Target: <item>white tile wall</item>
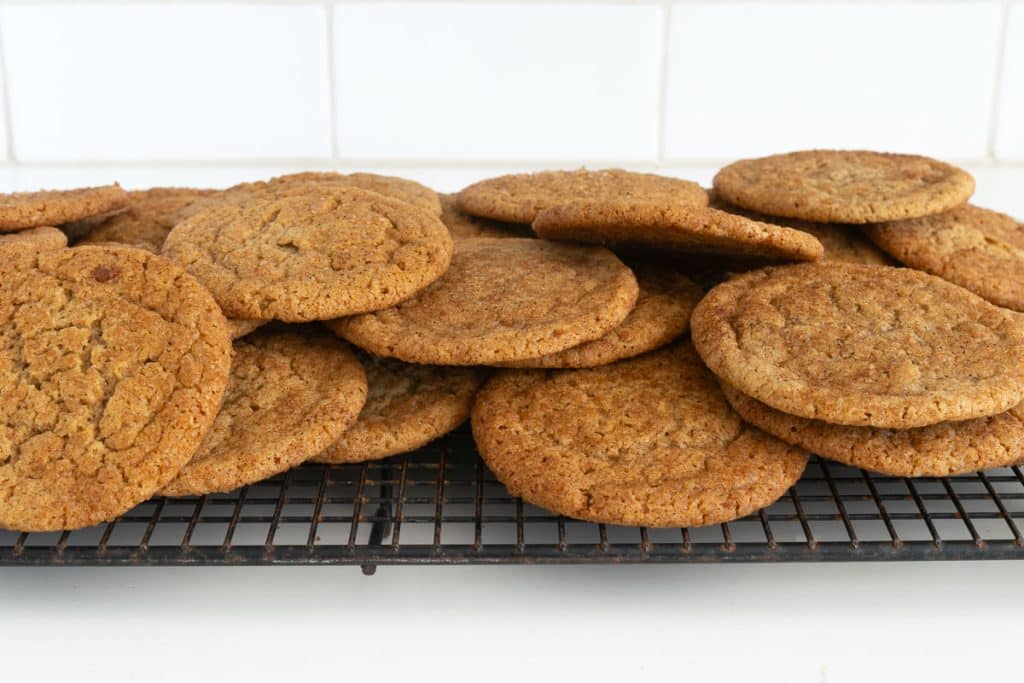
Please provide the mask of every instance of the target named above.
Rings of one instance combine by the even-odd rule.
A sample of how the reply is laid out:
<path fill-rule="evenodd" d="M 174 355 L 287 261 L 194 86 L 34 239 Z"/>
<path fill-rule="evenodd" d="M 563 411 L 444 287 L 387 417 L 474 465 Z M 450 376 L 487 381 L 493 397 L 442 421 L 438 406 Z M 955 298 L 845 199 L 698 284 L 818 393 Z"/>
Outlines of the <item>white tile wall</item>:
<path fill-rule="evenodd" d="M 2 43 L 0 43 L 0 161 L 6 161 L 9 157 L 8 142 L 9 134 L 7 118 L 7 110 L 6 89 L 4 75 L 2 47 Z"/>
<path fill-rule="evenodd" d="M 947 158 L 979 158 L 986 154 L 995 77 L 1001 16 L 1000 2 L 977 2 L 781 4 L 683 3 L 673 7 L 669 69 L 666 149 L 669 158 L 741 156 L 812 147 L 879 148 L 896 151 L 920 151 Z"/>
<path fill-rule="evenodd" d="M 106 4 L 69 6 L 45 4 L 4 6 L 0 18 L 9 82 L 15 153 L 20 161 L 315 157 L 330 157 L 330 116 L 325 9 L 317 5 L 280 6 L 257 4 L 152 5 Z"/>
<path fill-rule="evenodd" d="M 657 125 L 661 51 L 661 7 L 647 5 L 405 3 L 343 4 L 335 8 L 335 63 L 339 148 L 343 157 L 390 159 L 654 159 L 657 155 Z"/>
<path fill-rule="evenodd" d="M 1011 4 L 1006 32 L 1006 43 L 1002 76 L 1002 87 L 995 153 L 998 158 L 1024 160 L 1024 3 L 1019 0 Z"/>
<path fill-rule="evenodd" d="M 468 170 L 587 164 L 677 168 L 799 147 L 820 146 L 913 150 L 979 165 L 1024 167 L 1024 0 L 758 0 L 665 0 L 526 0 L 373 2 L 369 0 L 92 0 L 87 3 L 0 0 L 0 48 L 5 65 L 13 145 L 9 159 L 0 134 L 0 167 L 24 169 L 56 164 L 110 169 L 110 165 L 213 162 L 213 168 L 339 166 Z M 210 178 L 229 177 L 234 171 L 211 171 Z"/>

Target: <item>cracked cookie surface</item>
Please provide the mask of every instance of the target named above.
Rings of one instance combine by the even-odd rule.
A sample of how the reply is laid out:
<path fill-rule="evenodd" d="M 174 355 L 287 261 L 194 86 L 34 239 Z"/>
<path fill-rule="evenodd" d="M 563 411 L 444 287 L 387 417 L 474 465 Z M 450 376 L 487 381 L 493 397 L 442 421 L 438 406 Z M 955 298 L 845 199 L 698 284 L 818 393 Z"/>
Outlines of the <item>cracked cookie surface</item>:
<path fill-rule="evenodd" d="M 645 199 L 635 201 L 598 199 L 569 202 L 540 212 L 533 224 L 534 231 L 542 238 L 601 244 L 609 247 L 648 252 L 672 252 L 758 259 L 814 261 L 821 257 L 824 249 L 815 237 L 801 231 L 749 219 L 745 217 L 710 208 L 653 203 Z"/>
<path fill-rule="evenodd" d="M 826 223 L 866 223 L 913 218 L 943 212 L 965 202 L 974 191 L 974 179 L 966 171 L 940 161 L 921 156 L 864 151 L 829 150 L 809 150 L 738 161 L 723 168 L 714 178 L 714 189 L 727 201 L 740 207 L 765 214 Z"/>
<path fill-rule="evenodd" d="M 744 424 L 727 404 L 713 375 L 705 368 L 687 341 L 680 345 L 602 367 L 582 370 L 502 370 L 481 389 L 472 411 L 473 434 L 483 460 L 513 495 L 561 514 L 588 521 L 657 527 L 697 526 L 733 520 L 775 502 L 801 475 L 808 459 L 805 452 Z"/>
<path fill-rule="evenodd" d="M 888 429 L 835 425 L 785 414 L 745 395 L 723 382 L 723 392 L 733 409 L 748 423 L 784 441 L 845 464 L 891 476 L 908 477 L 940 477 L 1020 464 L 1024 459 L 1024 406 L 1018 405 L 1008 411 L 993 416 L 962 421 L 944 422 L 929 426 L 909 429 Z"/>
<path fill-rule="evenodd" d="M 479 365 L 529 358 L 555 353 L 602 336 L 620 324 L 635 306 L 639 288 L 632 272 L 609 251 L 601 247 L 561 244 L 535 239 L 476 239 L 457 241 L 450 269 L 442 278 L 412 298 L 392 308 L 328 322 L 328 327 L 354 344 L 374 354 L 415 363 L 446 365 Z"/>
<path fill-rule="evenodd" d="M 173 478 L 194 453 L 217 412 L 228 378 L 232 352 L 226 321 L 209 293 L 179 266 L 140 249 L 88 247 L 50 251 L 6 250 L 0 265 L 0 386 L 5 387 L 0 406 L 0 526 L 27 531 L 74 529 L 110 520 L 149 498 Z"/>
<path fill-rule="evenodd" d="M 263 480 L 305 462 L 337 439 L 355 421 L 366 398 L 367 384 L 362 365 L 345 343 L 326 333 L 310 329 L 291 330 L 273 327 L 235 342 L 231 375 L 222 406 L 196 455 L 162 491 L 165 496 L 182 496 L 231 491 L 241 486 Z"/>
<path fill-rule="evenodd" d="M 66 190 L 49 190 L 0 194 L 0 232 L 15 231 L 33 227 L 53 226 L 76 221 L 122 209 L 127 205 L 127 194 L 118 184 Z"/>
<path fill-rule="evenodd" d="M 617 169 L 602 170 L 549 171 L 501 176 L 480 181 L 463 189 L 457 196 L 457 207 L 465 213 L 508 223 L 531 224 L 540 211 L 574 200 L 626 201 L 640 199 L 657 204 L 707 206 L 708 199 L 704 189 L 694 182 L 660 175 L 633 172 Z"/>
<path fill-rule="evenodd" d="M 229 317 L 249 320 L 274 319 L 295 322 L 327 319 L 386 308 L 404 300 L 440 277 L 447 269 L 452 249 L 452 240 L 440 220 L 404 202 L 367 191 L 343 186 L 275 198 L 243 198 L 206 209 L 178 224 L 167 237 L 162 253 L 182 264 L 208 287 Z"/>
<path fill-rule="evenodd" d="M 127 192 L 127 210 L 109 217 L 93 227 L 80 243 L 86 244 L 107 243 L 118 243 L 145 249 L 154 253 L 159 253 L 166 237 L 185 211 L 199 200 L 216 195 L 217 191 L 191 188 L 160 187 L 144 190 Z"/>
<path fill-rule="evenodd" d="M 487 372 L 482 368 L 421 365 L 413 364 L 361 354 L 368 385 L 367 399 L 356 423 L 343 434 L 341 438 L 311 461 L 325 463 L 347 463 L 368 461 L 414 450 L 455 429 L 468 418 L 474 396 Z"/>
<path fill-rule="evenodd" d="M 697 306 L 691 319 L 691 333 L 695 346 L 712 371 L 741 392 L 785 413 L 836 424 L 890 428 L 907 428 L 992 415 L 1008 410 L 1024 400 L 1024 325 L 1012 312 L 1001 309 L 960 287 L 913 269 L 833 263 L 771 267 L 737 277 L 713 288 Z"/>
<path fill-rule="evenodd" d="M 621 324 L 600 338 L 560 352 L 536 358 L 499 364 L 503 367 L 534 368 L 572 368 L 595 367 L 638 355 L 664 346 L 686 333 L 692 311 L 705 292 L 698 285 L 674 270 L 650 264 L 630 263 L 639 287 L 639 294 L 635 307 Z"/>
<path fill-rule="evenodd" d="M 1024 312 L 1024 226 L 1008 215 L 970 205 L 965 205 L 944 213 L 917 219 L 869 225 L 863 230 L 872 241 L 902 263 L 927 272 L 959 285 L 998 305 Z"/>

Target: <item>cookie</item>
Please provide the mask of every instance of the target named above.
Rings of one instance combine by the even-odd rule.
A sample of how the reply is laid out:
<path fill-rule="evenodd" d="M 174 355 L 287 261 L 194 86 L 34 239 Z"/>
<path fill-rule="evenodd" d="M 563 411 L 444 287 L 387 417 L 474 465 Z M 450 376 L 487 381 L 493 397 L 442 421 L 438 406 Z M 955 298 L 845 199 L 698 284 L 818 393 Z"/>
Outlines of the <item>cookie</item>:
<path fill-rule="evenodd" d="M 236 340 L 246 336 L 254 331 L 264 325 L 268 321 L 256 320 L 228 319 L 230 332 L 232 339 Z"/>
<path fill-rule="evenodd" d="M 747 217 L 756 221 L 778 225 L 811 234 L 822 244 L 824 251 L 820 261 L 837 261 L 875 265 L 895 265 L 895 262 L 863 236 L 861 227 L 840 224 L 818 223 L 796 219 L 769 216 L 737 207 L 721 199 L 716 191 L 709 190 L 709 207 Z"/>
<path fill-rule="evenodd" d="M 608 250 L 600 247 L 569 245 L 533 239 L 476 239 L 457 241 L 450 269 L 442 278 L 416 296 L 392 308 L 326 323 L 331 330 L 371 353 L 415 363 L 446 365 L 481 365 L 532 358 L 558 352 L 601 337 L 623 322 L 636 303 L 638 288 L 634 274 Z"/>
<path fill-rule="evenodd" d="M 785 414 L 745 395 L 723 383 L 723 392 L 732 407 L 746 422 L 787 442 L 844 464 L 891 476 L 908 477 L 941 477 L 1024 463 L 1024 404 L 994 416 L 954 422 L 945 422 L 925 427 L 898 430 L 836 425 Z"/>
<path fill-rule="evenodd" d="M 442 209 L 441 219 L 449 229 L 453 240 L 469 239 L 479 237 L 497 238 L 512 237 L 533 237 L 533 232 L 528 225 L 505 223 L 477 217 L 461 212 L 456 205 L 456 195 L 443 193 L 440 197 Z"/>
<path fill-rule="evenodd" d="M 291 322 L 335 318 L 394 306 L 443 275 L 451 258 L 452 240 L 440 220 L 406 203 L 348 186 L 279 198 L 243 199 L 214 206 L 180 222 L 168 235 L 162 253 L 182 264 L 208 288 L 229 317 L 251 320 L 276 319 Z"/>
<path fill-rule="evenodd" d="M 67 236 L 60 230 L 53 227 L 42 227 L 32 228 L 8 234 L 0 234 L 0 247 L 15 244 L 26 245 L 38 250 L 50 250 L 59 249 L 67 246 Z"/>
<path fill-rule="evenodd" d="M 922 218 L 869 225 L 864 227 L 865 233 L 875 244 L 906 265 L 932 274 L 959 285 L 998 305 L 1018 311 L 1024 311 L 1024 227 L 1007 215 L 969 205 L 965 205 L 944 213 Z"/>
<path fill-rule="evenodd" d="M 472 215 L 509 223 L 531 224 L 541 211 L 574 200 L 626 201 L 639 199 L 667 206 L 687 205 L 692 206 L 706 206 L 708 197 L 699 185 L 690 181 L 658 175 L 612 169 L 608 170 L 546 171 L 534 173 L 508 175 L 484 180 L 467 187 L 458 194 L 457 203 L 459 210 Z"/>
<path fill-rule="evenodd" d="M 0 194 L 0 232 L 8 232 L 34 227 L 59 225 L 122 209 L 127 205 L 127 194 L 117 183 L 113 185 L 66 190 L 54 190 Z"/>
<path fill-rule="evenodd" d="M 810 150 L 738 161 L 722 169 L 714 178 L 714 187 L 726 201 L 746 209 L 770 215 L 827 223 L 849 223 L 858 224 L 914 218 L 944 212 L 968 200 L 974 190 L 974 179 L 966 171 L 939 161 L 920 156 L 862 151 Z"/>
<path fill-rule="evenodd" d="M 468 418 L 474 395 L 485 377 L 483 369 L 470 367 L 452 367 L 409 364 L 362 354 L 369 389 L 366 402 L 356 423 L 343 434 L 340 439 L 311 461 L 315 462 L 337 464 L 369 461 L 415 450 L 456 428 Z"/>
<path fill-rule="evenodd" d="M 300 464 L 323 450 L 354 423 L 366 399 L 367 383 L 361 363 L 344 343 L 328 334 L 307 329 L 295 330 L 268 328 L 235 343 L 231 377 L 220 411 L 196 455 L 161 492 L 168 496 L 201 495 L 214 492 L 226 492 L 270 477 Z"/>
<path fill-rule="evenodd" d="M 817 260 L 823 254 L 823 248 L 816 238 L 806 233 L 775 225 L 754 221 L 741 216 L 705 207 L 657 204 L 644 200 L 591 199 L 571 202 L 541 211 L 532 225 L 538 236 L 546 239 L 594 243 L 625 250 L 701 254 L 772 260 Z"/>
<path fill-rule="evenodd" d="M 128 192 L 128 210 L 112 216 L 95 225 L 80 243 L 121 243 L 159 253 L 168 233 L 180 219 L 182 213 L 199 200 L 216 195 L 216 190 L 162 187 Z"/>
<path fill-rule="evenodd" d="M 537 368 L 572 368 L 595 367 L 638 355 L 664 346 L 681 336 L 689 329 L 690 314 L 705 292 L 698 285 L 674 270 L 653 265 L 636 263 L 630 264 L 639 285 L 639 294 L 635 307 L 621 324 L 600 338 L 560 352 L 533 359 L 504 363 L 502 367 Z"/>
<path fill-rule="evenodd" d="M 807 453 L 747 425 L 731 410 L 715 380 L 687 342 L 673 347 L 603 367 L 580 370 L 506 370 L 500 372 L 481 389 L 472 410 L 472 429 L 480 454 L 497 479 L 522 500 L 570 517 L 596 522 L 657 527 L 698 526 L 735 520 L 772 503 L 800 478 L 808 459 Z"/>
<path fill-rule="evenodd" d="M 0 526 L 25 531 L 73 529 L 111 520 L 152 496 L 168 483 L 194 454 L 218 410 L 227 383 L 231 360 L 231 346 L 226 322 L 210 294 L 178 265 L 142 250 L 98 247 L 51 250 L 8 249 L 0 261 L 0 404 Z"/>
<path fill-rule="evenodd" d="M 712 289 L 697 306 L 691 319 L 691 334 L 696 348 L 713 372 L 743 393 L 785 413 L 835 424 L 903 429 L 1003 413 L 1024 400 L 1024 324 L 1010 313 L 955 285 L 913 269 L 831 263 L 768 268 L 738 276 Z"/>

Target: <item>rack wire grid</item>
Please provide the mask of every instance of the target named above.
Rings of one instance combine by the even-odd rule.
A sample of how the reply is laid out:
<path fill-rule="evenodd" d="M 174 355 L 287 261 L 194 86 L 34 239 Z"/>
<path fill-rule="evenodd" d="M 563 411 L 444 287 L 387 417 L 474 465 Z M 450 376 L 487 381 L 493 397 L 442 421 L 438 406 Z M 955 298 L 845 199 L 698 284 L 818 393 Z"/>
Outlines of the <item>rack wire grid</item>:
<path fill-rule="evenodd" d="M 415 452 L 376 462 L 341 466 L 304 465 L 281 476 L 222 495 L 148 501 L 110 523 L 64 533 L 23 533 L 0 531 L 0 565 L 361 565 L 368 575 L 379 565 L 402 564 L 657 563 L 763 561 L 950 560 L 1024 558 L 1024 475 L 1018 466 L 953 477 L 910 479 L 883 477 L 813 456 L 802 479 L 775 504 L 743 519 L 711 527 L 662 529 L 594 524 L 562 517 L 511 496 L 481 462 L 467 427 Z"/>

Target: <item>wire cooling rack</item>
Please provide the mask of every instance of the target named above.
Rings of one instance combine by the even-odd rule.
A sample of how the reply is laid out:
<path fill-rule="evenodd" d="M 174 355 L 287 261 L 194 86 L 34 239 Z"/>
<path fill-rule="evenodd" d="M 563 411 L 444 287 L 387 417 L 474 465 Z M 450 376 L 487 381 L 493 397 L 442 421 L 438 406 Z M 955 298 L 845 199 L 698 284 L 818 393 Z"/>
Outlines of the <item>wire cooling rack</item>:
<path fill-rule="evenodd" d="M 323 564 L 360 565 L 369 574 L 380 564 L 676 563 L 685 562 L 1024 559 L 1024 476 L 1018 466 L 947 478 L 904 479 L 884 477 L 813 457 L 803 478 L 777 504 L 739 521 L 702 528 L 651 529 L 586 523 L 565 518 L 512 497 L 479 460 L 467 427 L 416 452 L 378 462 L 344 466 L 306 465 L 275 478 L 225 495 L 147 501 L 113 522 L 72 532 L 28 534 L 0 531 L 0 565 L 290 565 Z"/>

